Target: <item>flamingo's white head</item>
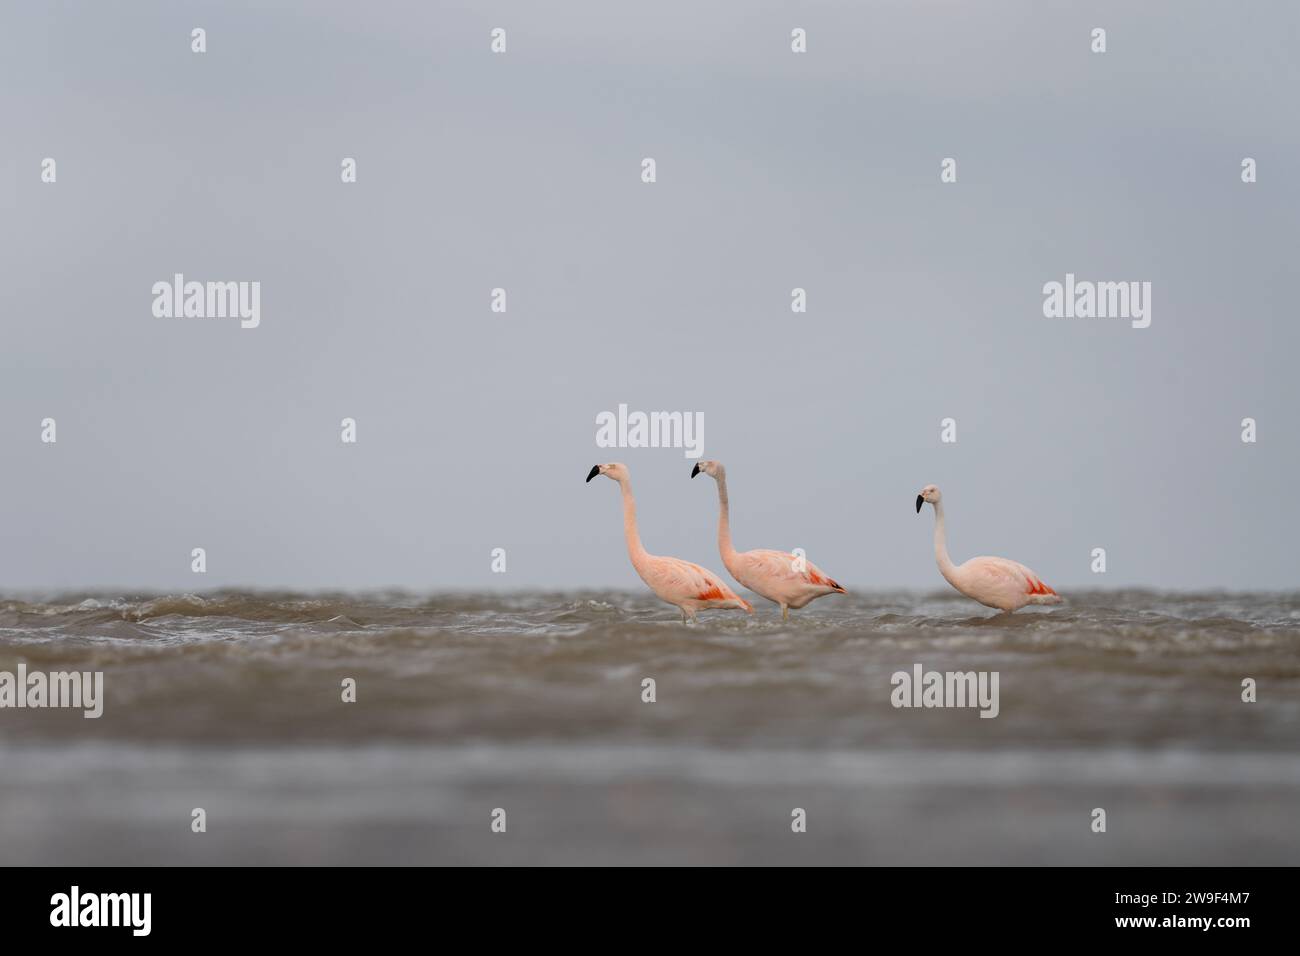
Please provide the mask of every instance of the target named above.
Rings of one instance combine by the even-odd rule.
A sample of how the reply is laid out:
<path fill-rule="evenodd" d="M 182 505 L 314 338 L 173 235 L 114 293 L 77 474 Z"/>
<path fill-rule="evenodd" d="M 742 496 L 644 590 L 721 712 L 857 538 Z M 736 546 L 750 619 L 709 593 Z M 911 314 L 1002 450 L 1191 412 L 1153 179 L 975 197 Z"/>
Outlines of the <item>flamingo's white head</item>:
<path fill-rule="evenodd" d="M 585 481 L 589 482 L 598 475 L 603 475 L 616 481 L 626 481 L 631 478 L 627 467 L 624 463 L 613 462 L 604 464 L 593 465 Z"/>
<path fill-rule="evenodd" d="M 722 463 L 714 460 L 702 460 L 696 463 L 691 473 L 692 478 L 701 473 L 717 479 L 725 472 Z"/>
<path fill-rule="evenodd" d="M 917 496 L 916 501 L 916 511 L 920 513 L 923 503 L 927 502 L 936 505 L 941 501 L 942 496 L 940 491 L 935 485 L 931 484 L 924 487 Z"/>

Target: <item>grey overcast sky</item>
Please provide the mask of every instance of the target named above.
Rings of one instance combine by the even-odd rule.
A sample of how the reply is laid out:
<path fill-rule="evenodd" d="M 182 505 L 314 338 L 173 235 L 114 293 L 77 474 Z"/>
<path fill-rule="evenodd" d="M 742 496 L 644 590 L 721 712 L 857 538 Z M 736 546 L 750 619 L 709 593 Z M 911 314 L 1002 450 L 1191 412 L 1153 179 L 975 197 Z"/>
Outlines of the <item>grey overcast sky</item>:
<path fill-rule="evenodd" d="M 596 461 L 629 463 L 648 549 L 719 567 L 715 491 L 679 449 L 597 449 L 595 416 L 618 407 L 703 413 L 706 455 L 728 465 L 737 546 L 799 548 L 850 588 L 937 588 L 929 514 L 914 514 L 913 496 L 928 481 L 944 489 L 954 558 L 997 553 L 1026 562 L 1056 587 L 1283 589 L 1297 586 L 1296 222 L 1300 219 L 1300 6 L 1291 2 L 767 2 L 461 2 L 6 3 L 0 16 L 3 337 L 0 341 L 0 589 L 127 587 L 179 591 L 223 586 L 440 589 L 639 586 L 624 552 L 616 487 L 582 478 Z M 150 287 L 179 271 L 189 279 L 261 282 L 261 327 L 244 331 L 234 319 L 155 319 Z M 1082 279 L 1152 282 L 1152 323 L 1043 317 L 1043 285 L 1070 272 Z M 190 573 L 191 548 L 207 549 L 207 576 Z M 1092 548 L 1107 548 L 1108 574 L 1089 572 Z M 340 442 L 341 418 L 358 420 L 358 444 Z M 791 288 L 807 289 L 808 313 L 791 314 Z M 958 183 L 940 183 L 942 158 L 958 160 Z M 489 311 L 492 288 L 507 288 L 508 313 Z M 492 548 L 507 549 L 508 573 L 490 573 Z M 489 52 L 491 28 L 507 30 L 507 53 Z M 808 30 L 808 53 L 790 52 L 792 28 Z M 358 183 L 340 182 L 342 158 L 358 160 Z M 1258 443 L 1240 441 L 1242 418 L 1258 420 Z M 957 443 L 940 443 L 942 418 L 957 419 Z M 1242 158 L 1258 160 L 1258 183 L 1241 182 Z M 1090 52 L 1092 28 L 1107 29 L 1107 53 Z M 207 30 L 207 53 L 191 53 L 191 28 Z M 40 442 L 43 418 L 57 419 L 57 444 Z M 642 158 L 656 159 L 658 182 L 641 183 Z M 57 183 L 41 183 L 43 158 L 57 160 Z"/>

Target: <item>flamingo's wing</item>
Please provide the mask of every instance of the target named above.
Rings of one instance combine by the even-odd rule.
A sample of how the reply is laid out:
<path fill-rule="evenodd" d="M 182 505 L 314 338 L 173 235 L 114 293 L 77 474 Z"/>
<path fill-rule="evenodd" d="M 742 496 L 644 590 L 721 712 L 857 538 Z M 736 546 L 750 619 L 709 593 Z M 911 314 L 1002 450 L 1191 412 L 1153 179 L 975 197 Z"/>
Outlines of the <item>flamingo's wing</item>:
<path fill-rule="evenodd" d="M 775 581 L 799 581 L 811 585 L 843 590 L 838 584 L 805 558 L 803 563 L 804 571 L 795 571 L 797 558 L 794 554 L 768 549 L 757 549 L 745 553 L 741 556 L 752 571 L 763 578 Z"/>
<path fill-rule="evenodd" d="M 650 570 L 656 589 L 671 595 L 678 600 L 736 600 L 737 596 L 717 575 L 694 563 L 680 559 L 668 557 L 657 557 Z"/>
<path fill-rule="evenodd" d="M 795 555 L 768 549 L 756 549 L 744 553 L 739 556 L 747 571 L 763 580 L 778 581 L 793 580 L 800 576 L 794 570 Z"/>
<path fill-rule="evenodd" d="M 704 591 L 697 595 L 698 600 L 740 600 L 739 596 L 717 575 L 707 569 L 689 562 L 682 561 L 681 563 L 687 565 L 699 576 L 703 583 Z"/>
<path fill-rule="evenodd" d="M 835 581 L 810 562 L 807 562 L 807 577 L 810 583 L 818 586 L 827 587 L 843 592 L 845 589 Z"/>
<path fill-rule="evenodd" d="M 1018 562 L 1007 561 L 1016 567 L 1024 578 L 1027 593 L 1037 596 L 1058 594 L 1040 578 L 1032 569 Z"/>
<path fill-rule="evenodd" d="M 1004 589 L 1014 595 L 1056 595 L 1055 591 L 1047 585 L 1028 567 L 1016 561 L 997 557 L 983 556 L 969 560 L 963 568 L 968 569 L 973 578 L 991 588 Z"/>

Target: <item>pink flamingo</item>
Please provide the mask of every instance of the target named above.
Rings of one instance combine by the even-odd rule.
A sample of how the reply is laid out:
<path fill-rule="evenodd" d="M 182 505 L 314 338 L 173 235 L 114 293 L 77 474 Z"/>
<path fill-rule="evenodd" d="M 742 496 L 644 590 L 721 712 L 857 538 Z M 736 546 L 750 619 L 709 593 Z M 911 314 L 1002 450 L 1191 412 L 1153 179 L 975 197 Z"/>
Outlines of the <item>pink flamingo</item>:
<path fill-rule="evenodd" d="M 1061 597 L 1026 566 L 1008 559 L 984 556 L 972 558 L 961 565 L 954 565 L 947 552 L 942 494 L 932 483 L 921 490 L 916 499 L 917 514 L 925 502 L 932 503 L 935 513 L 934 547 L 938 567 L 943 577 L 959 592 L 987 606 L 1009 613 L 1028 605 L 1049 605 L 1062 603 Z"/>
<path fill-rule="evenodd" d="M 626 465 L 618 462 L 593 466 L 586 479 L 587 483 L 599 474 L 615 480 L 621 488 L 624 516 L 624 529 L 629 555 L 634 568 L 645 583 L 659 598 L 681 609 L 683 621 L 694 620 L 698 610 L 711 608 L 742 609 L 752 614 L 752 606 L 733 592 L 718 576 L 700 566 L 678 558 L 650 555 L 643 546 L 638 533 L 635 505 L 630 486 L 630 476 Z"/>
<path fill-rule="evenodd" d="M 720 506 L 718 539 L 722 560 L 731 575 L 742 585 L 780 606 L 784 620 L 788 620 L 789 608 L 800 609 L 817 598 L 834 593 L 846 593 L 844 588 L 803 557 L 775 550 L 756 550 L 737 552 L 733 547 L 729 525 L 729 507 L 725 468 L 719 461 L 701 461 L 692 469 L 691 478 L 703 472 L 717 481 Z"/>

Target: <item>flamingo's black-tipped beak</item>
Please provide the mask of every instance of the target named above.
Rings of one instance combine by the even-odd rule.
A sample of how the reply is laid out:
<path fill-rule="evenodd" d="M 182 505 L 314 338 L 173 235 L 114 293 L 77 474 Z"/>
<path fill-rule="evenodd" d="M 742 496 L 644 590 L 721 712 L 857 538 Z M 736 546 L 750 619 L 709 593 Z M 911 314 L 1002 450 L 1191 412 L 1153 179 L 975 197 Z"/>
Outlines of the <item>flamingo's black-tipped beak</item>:
<path fill-rule="evenodd" d="M 592 467 L 588 475 L 587 474 L 586 482 L 589 482 L 600 473 L 600 467 L 601 466 L 597 465 Z"/>
<path fill-rule="evenodd" d="M 700 469 L 697 463 L 693 468 L 691 475 L 692 479 L 700 473 Z"/>
<path fill-rule="evenodd" d="M 916 499 L 916 511 L 918 514 L 921 510 L 924 500 L 923 495 L 918 495 Z"/>

